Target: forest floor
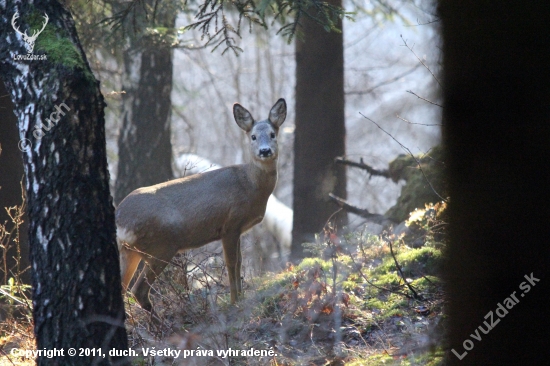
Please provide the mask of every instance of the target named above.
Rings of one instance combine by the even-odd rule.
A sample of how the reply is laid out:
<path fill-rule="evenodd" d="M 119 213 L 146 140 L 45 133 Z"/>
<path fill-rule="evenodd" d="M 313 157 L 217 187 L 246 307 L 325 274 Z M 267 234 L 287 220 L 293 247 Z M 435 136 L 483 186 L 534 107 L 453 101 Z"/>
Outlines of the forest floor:
<path fill-rule="evenodd" d="M 178 357 L 142 356 L 135 363 L 141 365 L 367 365 L 443 365 L 444 321 L 442 284 L 439 276 L 445 244 L 444 203 L 415 211 L 409 220 L 407 234 L 398 236 L 386 233 L 378 237 L 358 231 L 340 237 L 329 228 L 316 242 L 305 245 L 310 256 L 297 265 L 289 265 L 283 270 L 244 280 L 244 299 L 234 306 L 230 305 L 227 287 L 213 279 L 222 277 L 223 266 L 210 266 L 206 270 L 196 263 L 195 273 L 200 272 L 201 276 L 185 278 L 201 278 L 201 287 L 187 292 L 179 265 L 169 267 L 162 277 L 153 298 L 157 310 L 153 319 L 132 300 L 128 300 L 129 319 L 127 323 L 132 347 L 137 350 L 170 348 L 183 350 Z M 215 268 L 219 268 L 220 274 L 215 274 Z"/>
<path fill-rule="evenodd" d="M 142 309 L 132 297 L 127 297 L 127 326 L 131 348 L 139 355 L 132 360 L 133 365 L 428 365 L 441 365 L 444 361 L 444 306 L 442 284 L 439 276 L 445 244 L 445 222 L 440 218 L 445 206 L 439 204 L 411 214 L 408 232 L 405 236 L 386 233 L 378 237 L 359 231 L 341 236 L 329 228 L 316 242 L 305 245 L 310 256 L 297 265 L 288 265 L 283 271 L 266 273 L 256 278 L 246 278 L 243 286 L 244 299 L 230 306 L 228 290 L 219 280 L 225 270 L 220 260 L 206 260 L 193 266 L 182 266 L 180 258 L 167 268 L 156 284 L 152 296 L 155 311 L 152 315 Z M 0 365 L 34 365 L 33 360 L 8 356 L 12 347 L 33 349 L 32 318 L 23 318 L 9 317 L 0 324 Z M 163 349 L 180 350 L 179 354 L 172 353 L 168 355 L 152 353 Z M 189 283 L 195 290 L 185 290 Z M 186 274 L 181 268 L 192 268 Z"/>

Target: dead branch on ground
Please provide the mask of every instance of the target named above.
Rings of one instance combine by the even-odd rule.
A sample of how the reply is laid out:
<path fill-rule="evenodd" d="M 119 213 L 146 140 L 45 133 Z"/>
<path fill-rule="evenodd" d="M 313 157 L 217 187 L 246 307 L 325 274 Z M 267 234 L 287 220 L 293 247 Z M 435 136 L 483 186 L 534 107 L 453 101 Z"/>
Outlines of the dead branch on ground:
<path fill-rule="evenodd" d="M 392 246 L 392 241 L 383 233 L 381 237 L 389 246 L 391 255 L 394 260 L 397 269 L 405 284 L 413 294 L 414 299 L 418 300 L 423 301 L 425 300 L 422 295 L 419 295 L 414 288 L 407 280 L 403 273 L 402 269 L 397 260 Z"/>

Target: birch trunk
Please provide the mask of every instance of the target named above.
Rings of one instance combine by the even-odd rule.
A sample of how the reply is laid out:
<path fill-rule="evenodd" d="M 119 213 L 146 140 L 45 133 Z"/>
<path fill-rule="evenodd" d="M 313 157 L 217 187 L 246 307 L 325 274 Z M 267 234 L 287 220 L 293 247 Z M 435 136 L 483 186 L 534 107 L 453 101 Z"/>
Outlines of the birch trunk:
<path fill-rule="evenodd" d="M 111 348 L 127 349 L 118 254 L 115 239 L 114 209 L 109 190 L 109 174 L 107 169 L 104 114 L 105 103 L 78 39 L 71 15 L 56 1 L 31 1 L 0 2 L 0 32 L 3 36 L 0 52 L 1 67 L 0 72 L 14 104 L 21 138 L 27 141 L 29 148 L 23 153 L 28 203 L 30 257 L 32 272 L 34 331 L 39 349 L 99 348 L 106 354 Z M 15 11 L 21 16 L 16 21 L 22 31 L 41 27 L 44 13 L 49 17 L 49 22 L 37 39 L 34 49 L 36 55 L 46 55 L 47 60 L 14 60 L 14 54 L 27 54 L 21 36 L 15 32 L 10 23 Z M 114 361 L 107 354 L 105 358 L 96 356 L 37 358 L 38 365 L 110 365 Z"/>

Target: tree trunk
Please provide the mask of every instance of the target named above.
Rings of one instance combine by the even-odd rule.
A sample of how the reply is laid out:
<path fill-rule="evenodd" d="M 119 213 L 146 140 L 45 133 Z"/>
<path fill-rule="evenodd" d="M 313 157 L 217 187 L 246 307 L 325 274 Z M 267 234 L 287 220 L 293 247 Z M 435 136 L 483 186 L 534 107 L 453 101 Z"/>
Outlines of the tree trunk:
<path fill-rule="evenodd" d="M 20 140 L 18 129 L 17 119 L 13 112 L 14 108 L 13 104 L 3 81 L 0 80 L 0 192 L 0 224 L 6 224 L 7 228 L 14 228 L 11 220 L 5 208 L 16 206 L 21 206 L 22 202 L 21 182 L 24 176 L 22 153 L 18 144 Z M 10 246 L 7 250 L 5 258 L 0 259 L 0 284 L 7 284 L 7 280 L 11 277 L 13 272 L 18 274 L 29 266 L 28 226 L 28 219 L 26 213 L 23 217 L 23 223 L 19 228 L 19 254 L 20 258 L 18 258 L 18 251 L 15 245 Z M 30 283 L 30 270 L 21 274 L 20 279 L 25 283 Z"/>
<path fill-rule="evenodd" d="M 346 199 L 346 175 L 345 166 L 335 164 L 334 159 L 345 154 L 344 78 L 343 55 L 343 33 L 327 32 L 317 23 L 303 16 L 302 22 L 303 39 L 296 38 L 296 115 L 295 122 L 293 207 L 294 213 L 291 258 L 296 260 L 304 257 L 301 243 L 314 241 L 314 234 L 321 231 L 329 218 L 340 208 L 329 199 L 329 192 L 342 198 Z M 339 228 L 346 223 L 346 216 L 343 211 L 334 218 Z M 330 5 L 341 6 L 341 0 L 329 0 Z M 337 27 L 341 28 L 341 21 Z"/>
<path fill-rule="evenodd" d="M 108 355 L 104 358 L 91 355 L 78 357 L 67 357 L 68 348 L 100 348 L 104 355 L 111 348 L 128 349 L 127 338 L 124 326 L 124 311 L 118 255 L 115 239 L 114 210 L 109 190 L 109 175 L 107 167 L 104 116 L 104 101 L 97 81 L 91 71 L 79 42 L 71 15 L 56 1 L 15 1 L 9 6 L 0 2 L 0 29 L 5 43 L 0 47 L 1 75 L 11 96 L 19 122 L 20 136 L 30 140 L 32 147 L 24 153 L 29 222 L 29 237 L 32 272 L 34 329 L 38 349 L 64 349 L 65 357 L 50 358 L 38 356 L 38 365 L 109 365 L 113 361 Z M 47 13 L 49 21 L 44 31 L 37 37 L 34 54 L 46 54 L 47 60 L 15 60 L 13 55 L 27 53 L 21 36 L 16 33 L 9 22 L 16 11 L 20 16 L 17 23 L 21 30 L 36 29 L 42 25 L 42 14 Z"/>
<path fill-rule="evenodd" d="M 115 200 L 117 204 L 134 190 L 140 187 L 152 185 L 173 179 L 173 175 L 171 163 L 172 153 L 170 121 L 171 113 L 172 67 L 172 50 L 169 44 L 160 43 L 145 39 L 136 40 L 132 37 L 130 48 L 124 52 L 124 62 L 125 66 L 123 88 L 126 92 L 123 96 L 123 123 L 119 137 L 119 155 L 118 170 L 115 188 Z M 164 16 L 163 26 L 170 28 L 175 28 L 175 13 Z"/>
<path fill-rule="evenodd" d="M 550 235 L 549 180 L 545 177 L 546 164 L 550 159 L 550 31 L 550 3 L 546 1 L 526 2 L 475 0 L 439 0 L 443 34 L 444 98 L 444 140 L 447 147 L 451 203 L 449 207 L 451 219 L 450 242 L 447 255 L 446 276 L 448 301 L 450 349 L 448 365 L 539 365 L 548 363 L 550 356 L 547 321 L 550 247 L 547 242 Z M 493 327 L 487 336 L 478 331 L 482 341 L 474 340 L 478 326 L 488 329 L 487 324 Z M 519 300 L 514 306 L 513 295 Z"/>

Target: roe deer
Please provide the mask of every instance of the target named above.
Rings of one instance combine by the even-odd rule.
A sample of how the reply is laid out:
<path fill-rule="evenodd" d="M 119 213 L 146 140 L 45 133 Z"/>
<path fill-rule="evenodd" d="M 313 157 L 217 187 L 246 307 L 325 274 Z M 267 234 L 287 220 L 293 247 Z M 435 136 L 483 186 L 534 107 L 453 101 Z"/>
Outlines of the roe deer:
<path fill-rule="evenodd" d="M 277 133 L 286 117 L 287 109 L 285 100 L 280 98 L 270 110 L 268 119 L 256 122 L 248 110 L 237 103 L 232 107 L 236 124 L 247 133 L 250 144 L 251 163 L 231 166 L 135 190 L 122 201 L 116 210 L 117 239 L 119 250 L 123 289 L 127 290 L 128 285 L 142 258 L 147 264 L 131 290 L 143 309 L 151 311 L 152 307 L 149 298 L 150 287 L 176 253 L 192 248 L 196 248 L 216 240 L 222 240 L 224 255 L 229 277 L 231 303 L 235 303 L 241 294 L 241 258 L 240 235 L 263 220 L 268 199 L 274 189 L 277 179 Z"/>

